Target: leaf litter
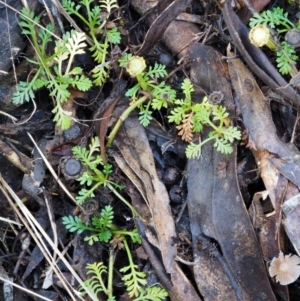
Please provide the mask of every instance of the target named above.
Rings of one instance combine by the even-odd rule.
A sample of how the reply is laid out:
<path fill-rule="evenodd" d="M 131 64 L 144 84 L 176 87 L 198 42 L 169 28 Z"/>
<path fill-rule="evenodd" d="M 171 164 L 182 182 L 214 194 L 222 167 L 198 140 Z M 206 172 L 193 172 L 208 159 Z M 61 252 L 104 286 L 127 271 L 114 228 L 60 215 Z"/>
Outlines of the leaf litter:
<path fill-rule="evenodd" d="M 38 247 L 34 242 L 22 254 L 18 269 L 12 270 L 4 256 L 10 257 L 17 265 L 16 249 L 5 236 L 3 243 L 3 280 L 10 276 L 21 277 L 20 286 L 40 287 L 39 294 L 46 297 L 46 292 L 54 292 L 53 287 L 61 289 L 64 295 L 75 300 L 79 283 L 86 279 L 89 264 L 108 260 L 108 250 L 115 252 L 115 264 L 119 270 L 130 268 L 119 259 L 125 256 L 124 246 L 126 242 L 114 237 L 115 245 L 98 242 L 88 248 L 82 233 L 68 236 L 62 221 L 64 217 L 79 218 L 82 224 L 90 222 L 98 207 L 113 206 L 117 227 L 135 229 L 135 222 L 141 234 L 143 247 L 148 256 L 134 257 L 137 275 L 149 259 L 158 280 L 166 289 L 171 300 L 265 300 L 297 300 L 299 293 L 295 287 L 285 285 L 297 280 L 299 267 L 299 218 L 299 157 L 297 131 L 299 95 L 294 88 L 297 84 L 296 76 L 289 84 L 268 64 L 263 64 L 262 52 L 248 45 L 243 45 L 245 29 L 238 21 L 238 17 L 226 1 L 221 11 L 207 3 L 198 6 L 190 1 L 165 1 L 148 11 L 147 4 L 133 1 L 129 11 L 124 0 L 125 13 L 123 17 L 126 22 L 137 23 L 131 32 L 123 32 L 124 43 L 134 54 L 136 50 L 132 45 L 140 43 L 138 34 L 131 36 L 133 31 L 145 37 L 138 54 L 142 54 L 150 61 L 155 61 L 156 55 L 153 46 L 163 41 L 175 58 L 185 63 L 168 79 L 179 92 L 184 78 L 188 77 L 193 84 L 192 99 L 196 102 L 216 91 L 224 95 L 221 102 L 228 111 L 228 122 L 243 130 L 242 141 L 233 143 L 233 152 L 225 154 L 218 153 L 212 141 L 204 144 L 198 157 L 187 160 L 184 156 L 185 145 L 179 143 L 178 131 L 181 129 L 184 140 L 201 141 L 202 137 L 192 134 L 193 121 L 191 112 L 187 112 L 179 129 L 169 123 L 162 113 L 154 115 L 160 124 L 159 128 L 152 120 L 146 130 L 141 126 L 135 113 L 124 121 L 111 149 L 105 153 L 105 141 L 107 134 L 128 104 L 120 78 L 130 81 L 112 61 L 110 81 L 98 91 L 84 92 L 88 97 L 78 94 L 70 99 L 70 107 L 63 109 L 72 112 L 71 127 L 80 119 L 99 119 L 94 126 L 99 137 L 102 159 L 113 164 L 113 172 L 107 173 L 107 180 L 124 185 L 123 198 L 130 201 L 140 217 L 132 220 L 132 212 L 105 187 L 95 189 L 94 197 L 97 203 L 95 211 L 91 210 L 93 202 L 79 205 L 73 201 L 80 188 L 79 183 L 71 179 L 63 179 L 58 167 L 61 156 L 51 151 L 62 147 L 71 157 L 74 144 L 83 149 L 88 147 L 94 134 L 89 122 L 79 121 L 79 136 L 67 140 L 64 132 L 54 127 L 49 131 L 38 129 L 35 124 L 29 130 L 35 133 L 48 162 L 58 173 L 51 175 L 42 163 L 42 157 L 35 153 L 32 161 L 33 169 L 23 177 L 21 172 L 14 177 L 14 163 L 4 163 L 2 176 L 10 181 L 18 195 L 26 199 L 25 204 L 40 222 L 49 237 L 53 237 L 53 221 L 58 227 L 59 247 L 42 239 Z M 229 31 L 226 35 L 215 27 L 209 27 L 209 18 L 199 23 L 212 34 L 195 35 L 199 30 L 195 23 L 173 20 L 189 6 L 196 12 L 223 12 Z M 118 288 L 116 284 L 122 277 L 116 273 L 114 280 L 115 293 L 126 298 L 140 295 L 140 300 L 146 300 L 154 293 L 162 300 L 166 295 L 157 287 L 151 290 L 146 287 L 126 293 L 124 285 Z M 252 73 L 283 97 L 282 111 L 276 111 L 276 106 L 270 105 Z M 176 167 L 182 175 L 174 180 L 182 199 L 174 203 L 169 195 L 174 184 L 162 181 L 167 167 Z M 3 217 L 14 220 L 13 206 L 5 200 L 9 198 L 7 192 L 18 198 L 2 178 L 1 189 L 5 195 Z M 53 266 L 54 276 L 46 278 L 50 287 L 46 291 L 34 281 L 36 275 L 45 276 L 40 270 L 51 271 L 47 265 Z M 1 232 L 8 231 L 15 236 L 15 244 L 20 246 L 21 240 L 14 226 L 3 223 Z M 247 63 L 247 67 L 226 48 L 229 41 L 233 44 Z M 8 151 L 32 156 L 22 145 L 11 149 L 0 148 L 8 158 Z M 29 140 L 22 137 L 25 125 L 14 128 L 13 135 L 24 141 L 24 146 L 30 146 Z M 133 6 L 145 18 L 139 21 L 128 18 Z M 51 215 L 45 207 L 45 195 L 40 193 L 40 187 L 45 187 L 49 196 Z M 257 170 L 245 169 L 237 176 L 237 163 L 244 161 L 246 166 L 255 166 Z M 217 32 L 223 42 L 217 48 L 213 32 Z M 71 197 L 62 192 L 56 180 L 68 190 Z M 240 1 L 243 9 L 253 9 L 248 2 Z M 187 231 L 179 233 L 184 221 L 188 221 Z M 38 108 L 50 109 L 42 105 L 42 94 L 37 102 Z M 294 138 L 290 144 L 280 131 Z M 100 292 L 97 297 L 90 294 L 93 299 L 106 300 Z M 65 276 L 57 282 L 58 269 Z M 3 125 L 8 133 L 9 123 L 3 119 Z M 278 126 L 277 115 L 286 121 Z M 127 277 L 128 286 L 132 285 L 133 278 Z M 129 246 L 133 254 L 138 245 Z M 178 67 L 171 63 L 168 72 Z M 159 147 L 170 145 L 163 153 Z M 61 259 L 54 264 L 55 253 Z M 210 134 L 205 127 L 202 136 Z M 117 16 L 121 11 L 113 7 Z M 64 255 L 75 269 L 68 265 Z M 17 114 L 25 115 L 21 108 Z M 150 31 L 145 31 L 146 21 Z M 145 281 L 150 281 L 150 272 Z M 42 261 L 48 257 L 48 264 Z M 66 280 L 73 286 L 71 290 Z M 10 300 L 7 292 L 5 300 Z M 67 267 L 61 266 L 61 260 Z M 78 281 L 70 280 L 74 276 Z"/>

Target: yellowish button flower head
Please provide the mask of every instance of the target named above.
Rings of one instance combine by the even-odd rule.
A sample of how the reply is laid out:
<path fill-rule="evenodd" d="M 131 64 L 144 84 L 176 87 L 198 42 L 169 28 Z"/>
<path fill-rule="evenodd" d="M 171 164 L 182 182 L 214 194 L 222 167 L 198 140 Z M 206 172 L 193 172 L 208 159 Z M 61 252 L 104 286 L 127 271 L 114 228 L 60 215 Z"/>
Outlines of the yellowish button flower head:
<path fill-rule="evenodd" d="M 131 77 L 135 77 L 140 74 L 144 71 L 146 67 L 146 63 L 143 57 L 135 56 L 133 56 L 128 60 L 126 68 L 127 72 L 129 73 Z"/>
<path fill-rule="evenodd" d="M 275 277 L 276 281 L 280 283 L 282 285 L 287 285 L 295 281 L 300 275 L 300 259 L 298 256 L 289 254 L 290 255 L 285 255 L 281 252 L 280 251 L 278 259 L 277 257 L 273 258 L 270 264 L 269 269 L 269 273 L 271 277 Z"/>
<path fill-rule="evenodd" d="M 249 33 L 249 39 L 251 43 L 257 47 L 263 47 L 264 45 L 268 46 L 271 50 L 275 50 L 276 48 L 276 46 L 272 40 L 272 37 L 269 28 L 266 26 L 261 24 L 252 28 Z"/>

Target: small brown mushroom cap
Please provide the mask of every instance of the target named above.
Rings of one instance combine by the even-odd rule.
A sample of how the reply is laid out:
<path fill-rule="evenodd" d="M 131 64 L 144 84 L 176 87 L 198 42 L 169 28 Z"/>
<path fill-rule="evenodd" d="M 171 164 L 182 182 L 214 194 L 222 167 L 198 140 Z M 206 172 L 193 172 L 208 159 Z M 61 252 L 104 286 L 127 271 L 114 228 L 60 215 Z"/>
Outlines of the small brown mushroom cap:
<path fill-rule="evenodd" d="M 300 259 L 298 256 L 289 254 L 290 255 L 285 255 L 281 252 L 280 251 L 278 259 L 277 257 L 273 258 L 270 264 L 269 269 L 269 273 L 271 277 L 275 277 L 276 281 L 280 283 L 282 285 L 287 285 L 295 281 L 300 275 Z"/>

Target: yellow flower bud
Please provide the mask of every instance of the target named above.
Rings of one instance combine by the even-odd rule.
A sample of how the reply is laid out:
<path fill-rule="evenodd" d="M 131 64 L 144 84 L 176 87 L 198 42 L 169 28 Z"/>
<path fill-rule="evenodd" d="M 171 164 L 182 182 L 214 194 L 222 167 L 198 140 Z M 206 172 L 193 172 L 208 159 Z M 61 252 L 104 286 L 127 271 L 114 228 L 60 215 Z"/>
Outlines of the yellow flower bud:
<path fill-rule="evenodd" d="M 135 77 L 143 72 L 146 67 L 146 63 L 143 57 L 135 56 L 133 56 L 128 60 L 126 68 L 127 72 L 129 73 L 131 77 Z"/>
<path fill-rule="evenodd" d="M 250 30 L 249 35 L 249 39 L 251 43 L 257 47 L 261 47 L 265 45 L 269 47 L 272 50 L 276 50 L 276 46 L 272 40 L 272 39 L 269 28 L 264 25 L 257 25 Z"/>

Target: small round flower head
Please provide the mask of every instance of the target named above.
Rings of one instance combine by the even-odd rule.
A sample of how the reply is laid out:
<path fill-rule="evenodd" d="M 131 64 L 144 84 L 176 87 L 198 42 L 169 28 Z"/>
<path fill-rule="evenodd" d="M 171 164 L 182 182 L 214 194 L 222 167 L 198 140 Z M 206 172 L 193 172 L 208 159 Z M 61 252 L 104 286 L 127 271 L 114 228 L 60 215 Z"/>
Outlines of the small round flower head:
<path fill-rule="evenodd" d="M 128 60 L 126 68 L 127 72 L 129 73 L 131 77 L 135 77 L 141 73 L 143 72 L 146 67 L 146 63 L 143 57 L 135 56 L 133 56 Z"/>
<path fill-rule="evenodd" d="M 300 264 L 300 259 L 298 256 L 289 254 L 290 255 L 285 255 L 281 252 L 280 251 L 278 259 L 277 257 L 273 258 L 270 264 L 269 269 L 269 273 L 271 277 L 275 277 L 276 281 L 280 283 L 282 285 L 287 285 L 295 281 L 300 275 L 300 266 L 297 264 Z"/>
<path fill-rule="evenodd" d="M 251 43 L 257 47 L 261 47 L 265 45 L 269 47 L 269 48 L 273 50 L 277 48 L 276 47 L 274 43 L 273 44 L 272 39 L 269 28 L 264 25 L 257 25 L 250 30 L 249 35 L 249 39 Z"/>

